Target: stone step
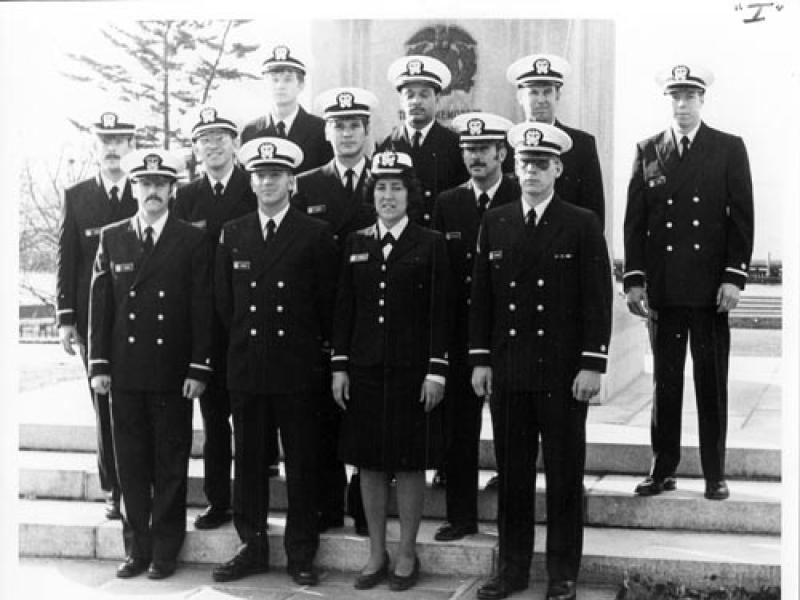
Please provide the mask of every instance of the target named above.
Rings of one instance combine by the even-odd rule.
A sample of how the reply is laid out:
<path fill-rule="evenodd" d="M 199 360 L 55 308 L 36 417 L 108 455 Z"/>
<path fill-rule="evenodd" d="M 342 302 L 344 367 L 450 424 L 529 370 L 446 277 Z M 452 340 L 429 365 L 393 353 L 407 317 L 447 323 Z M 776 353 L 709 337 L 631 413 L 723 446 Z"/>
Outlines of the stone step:
<path fill-rule="evenodd" d="M 641 475 L 649 471 L 652 454 L 648 434 L 644 429 L 615 425 L 590 423 L 587 427 L 586 473 L 613 473 Z M 90 425 L 32 423 L 22 423 L 19 427 L 19 446 L 20 450 L 60 451 L 94 453 L 96 448 L 95 427 Z M 748 479 L 779 480 L 781 475 L 781 451 L 778 445 L 766 441 L 755 443 L 740 442 L 728 446 L 726 458 L 726 475 L 731 478 Z M 682 458 L 677 475 L 685 477 L 701 477 L 702 473 L 696 437 L 686 435 L 682 452 Z M 493 441 L 485 437 L 480 442 L 480 466 L 484 469 L 494 469 L 496 465 Z M 196 424 L 193 435 L 192 457 L 201 457 L 204 436 L 201 427 Z M 484 426 L 484 437 L 487 430 Z"/>
<path fill-rule="evenodd" d="M 780 584 L 780 536 L 733 533 L 702 533 L 668 530 L 586 527 L 581 578 L 586 583 L 620 583 L 625 574 L 639 573 L 660 580 L 677 580 L 688 586 L 744 586 L 750 589 Z M 96 503 L 47 500 L 20 500 L 18 504 L 19 532 L 19 552 L 21 556 L 115 559 L 124 558 L 120 523 L 102 520 Z M 432 540 L 438 522 L 425 520 L 422 524 L 418 538 L 418 550 L 424 573 L 438 574 L 489 575 L 496 559 L 496 527 L 482 524 L 480 533 L 455 542 L 442 543 Z M 180 556 L 181 561 L 193 563 L 217 563 L 231 558 L 240 542 L 231 524 L 214 531 L 195 531 L 190 524 L 199 509 L 192 508 L 188 516 L 186 541 Z M 316 562 L 323 569 L 355 571 L 365 563 L 368 551 L 368 540 L 354 535 L 349 527 L 322 535 Z M 284 565 L 286 560 L 282 542 L 284 522 L 282 514 L 270 518 L 271 564 Z M 536 580 L 544 579 L 544 526 L 537 526 L 531 576 Z M 397 543 L 399 532 L 398 521 L 390 519 L 387 536 L 392 547 Z"/>
<path fill-rule="evenodd" d="M 723 502 L 712 502 L 703 498 L 704 483 L 702 479 L 692 478 L 679 479 L 679 490 L 650 498 L 634 496 L 633 489 L 641 477 L 611 474 L 597 476 L 589 474 L 585 476 L 587 524 L 605 527 L 626 527 L 779 534 L 781 530 L 781 486 L 779 482 L 730 480 L 731 498 Z M 94 454 L 80 453 L 23 451 L 19 453 L 19 495 L 29 499 L 40 498 L 85 501 L 103 500 L 104 495 L 99 485 Z M 203 507 L 206 503 L 203 487 L 203 460 L 191 459 L 189 466 L 187 502 L 190 506 Z M 496 492 L 483 490 L 493 471 L 481 471 L 479 475 L 478 517 L 481 521 L 492 522 L 496 517 Z M 446 514 L 444 490 L 431 487 L 429 481 L 424 510 L 425 518 L 445 520 Z M 272 478 L 271 505 L 278 511 L 286 510 L 287 502 L 285 478 Z M 536 518 L 540 523 L 545 520 L 545 482 L 542 474 L 537 479 Z M 102 514 L 98 505 L 97 514 Z"/>

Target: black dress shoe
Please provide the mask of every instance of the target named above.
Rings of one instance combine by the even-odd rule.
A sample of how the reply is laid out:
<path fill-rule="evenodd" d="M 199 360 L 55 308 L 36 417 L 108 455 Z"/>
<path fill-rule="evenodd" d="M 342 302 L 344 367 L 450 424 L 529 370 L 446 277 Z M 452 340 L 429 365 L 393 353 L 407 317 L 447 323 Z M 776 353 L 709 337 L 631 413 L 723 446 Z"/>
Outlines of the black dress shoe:
<path fill-rule="evenodd" d="M 389 589 L 393 591 L 404 591 L 409 589 L 415 585 L 418 582 L 420 569 L 420 560 L 415 556 L 414 564 L 411 572 L 405 576 L 397 575 L 394 571 L 389 574 Z"/>
<path fill-rule="evenodd" d="M 156 580 L 164 579 L 174 574 L 176 569 L 176 563 L 173 561 L 153 561 L 147 571 L 147 576 L 149 579 Z"/>
<path fill-rule="evenodd" d="M 528 585 L 526 580 L 519 580 L 502 575 L 495 575 L 477 590 L 477 598 L 481 600 L 497 600 L 505 598 L 515 592 L 527 589 Z"/>
<path fill-rule="evenodd" d="M 548 585 L 546 597 L 547 600 L 575 600 L 576 596 L 577 585 L 575 581 L 571 580 L 563 580 L 559 581 L 551 581 Z"/>
<path fill-rule="evenodd" d="M 446 488 L 446 483 L 447 479 L 444 470 L 437 469 L 434 474 L 432 482 L 432 486 L 435 490 L 437 488 L 442 489 Z"/>
<path fill-rule="evenodd" d="M 706 481 L 705 492 L 704 494 L 705 498 L 713 500 L 725 500 L 730 496 L 727 484 L 723 479 L 718 481 Z"/>
<path fill-rule="evenodd" d="M 485 486 L 483 490 L 496 490 L 499 485 L 499 477 L 495 473 L 489 480 Z"/>
<path fill-rule="evenodd" d="M 219 508 L 209 505 L 206 509 L 195 518 L 194 525 L 196 529 L 203 530 L 215 529 L 232 520 L 232 513 L 230 509 Z"/>
<path fill-rule="evenodd" d="M 119 565 L 116 572 L 116 576 L 119 578 L 129 578 L 134 577 L 146 571 L 150 560 L 132 558 L 130 557 L 125 560 L 125 562 Z"/>
<path fill-rule="evenodd" d="M 318 574 L 312 565 L 295 564 L 287 566 L 287 572 L 296 584 L 300 586 L 314 586 L 318 584 L 319 580 Z"/>
<path fill-rule="evenodd" d="M 216 566 L 212 571 L 212 578 L 217 582 L 223 582 L 234 581 L 249 575 L 269 572 L 269 568 L 266 550 L 260 553 L 254 544 L 245 544 L 230 561 Z"/>
<path fill-rule="evenodd" d="M 109 520 L 120 520 L 122 517 L 120 509 L 119 492 L 107 492 L 105 503 L 105 518 Z"/>
<path fill-rule="evenodd" d="M 372 573 L 363 573 L 359 574 L 354 582 L 354 588 L 361 590 L 365 590 L 373 588 L 387 578 L 389 574 L 389 555 L 385 551 L 382 566 L 376 571 Z"/>
<path fill-rule="evenodd" d="M 445 523 L 435 532 L 434 539 L 437 541 L 452 541 L 461 539 L 465 536 L 477 533 L 478 529 L 476 524 L 464 525 Z"/>
<path fill-rule="evenodd" d="M 672 491 L 677 489 L 677 479 L 673 476 L 669 476 L 662 479 L 648 477 L 636 486 L 635 490 L 635 494 L 642 496 L 650 496 L 659 494 L 665 491 Z"/>
<path fill-rule="evenodd" d="M 344 518 L 341 516 L 337 517 L 333 516 L 326 516 L 320 515 L 318 519 L 318 532 L 322 533 L 330 529 L 340 528 L 344 526 Z"/>

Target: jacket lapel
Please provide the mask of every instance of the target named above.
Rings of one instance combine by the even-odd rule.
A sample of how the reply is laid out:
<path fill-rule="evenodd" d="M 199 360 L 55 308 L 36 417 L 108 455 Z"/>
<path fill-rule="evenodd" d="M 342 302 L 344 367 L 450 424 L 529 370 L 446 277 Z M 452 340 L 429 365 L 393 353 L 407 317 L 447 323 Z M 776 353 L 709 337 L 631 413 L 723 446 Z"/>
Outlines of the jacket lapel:
<path fill-rule="evenodd" d="M 137 275 L 134 282 L 134 285 L 138 284 L 158 271 L 159 266 L 163 264 L 171 254 L 174 247 L 178 243 L 177 235 L 175 235 L 176 219 L 172 214 L 169 214 L 159 237 L 149 256 L 142 256 L 142 247 L 135 230 L 134 235 L 139 245 L 139 253 L 141 262 L 141 266 L 137 271 Z"/>
<path fill-rule="evenodd" d="M 414 248 L 418 239 L 418 231 L 415 225 L 410 220 L 394 245 L 387 259 L 387 263 L 392 263 L 397 261 L 404 255 Z M 382 248 L 379 243 L 380 254 L 382 258 Z"/>
<path fill-rule="evenodd" d="M 258 267 L 257 276 L 270 269 L 297 238 L 296 234 L 301 225 L 297 220 L 296 209 L 290 207 L 280 225 L 275 232 L 275 236 L 269 245 L 265 247 L 262 254 L 263 258 Z M 260 221 L 256 212 L 256 228 L 259 229 L 259 239 L 263 242 L 263 235 L 260 231 Z"/>
<path fill-rule="evenodd" d="M 670 195 L 683 186 L 687 180 L 694 177 L 703 160 L 703 156 L 705 152 L 705 142 L 708 136 L 708 129 L 702 122 L 686 157 L 682 160 L 679 156 L 670 130 L 665 134 L 669 138 L 672 150 L 671 157 L 670 170 L 668 171 L 666 192 Z"/>

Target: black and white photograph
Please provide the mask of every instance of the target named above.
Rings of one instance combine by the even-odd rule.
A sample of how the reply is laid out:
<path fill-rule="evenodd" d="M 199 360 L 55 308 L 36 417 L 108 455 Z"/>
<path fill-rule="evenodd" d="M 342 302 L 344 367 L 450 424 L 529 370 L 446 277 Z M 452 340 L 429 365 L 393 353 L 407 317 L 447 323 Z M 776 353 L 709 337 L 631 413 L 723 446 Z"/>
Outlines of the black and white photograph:
<path fill-rule="evenodd" d="M 291 3 L 106 1 L 0 2 L 0 193 L 16 214 L 0 262 L 9 293 L 3 296 L 0 423 L 0 595 L 4 598 L 380 599 L 449 600 L 779 600 L 800 594 L 798 352 L 800 191 L 800 6 L 796 1 L 516 2 Z"/>

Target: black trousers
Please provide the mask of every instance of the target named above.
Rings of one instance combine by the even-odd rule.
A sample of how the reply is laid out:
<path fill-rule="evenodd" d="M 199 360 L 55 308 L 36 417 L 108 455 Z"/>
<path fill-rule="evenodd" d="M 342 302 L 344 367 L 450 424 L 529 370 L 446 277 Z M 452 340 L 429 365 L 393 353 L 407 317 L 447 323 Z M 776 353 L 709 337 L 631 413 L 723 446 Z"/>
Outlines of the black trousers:
<path fill-rule="evenodd" d="M 345 466 L 338 458 L 338 445 L 341 416 L 341 410 L 333 399 L 329 384 L 318 397 L 317 413 L 319 426 L 318 447 L 317 502 L 317 509 L 321 518 L 332 520 L 342 519 L 344 515 L 345 489 L 347 482 Z M 329 376 L 326 381 L 331 381 Z"/>
<path fill-rule="evenodd" d="M 123 532 L 126 555 L 138 559 L 169 562 L 175 560 L 181 548 L 185 535 L 186 517 L 187 470 L 192 438 L 192 401 L 181 396 L 180 392 L 173 393 L 130 392 L 115 390 L 111 406 L 114 443 L 117 461 L 117 470 L 122 494 Z"/>
<path fill-rule="evenodd" d="M 210 505 L 218 509 L 224 510 L 230 508 L 231 484 L 231 470 L 232 452 L 230 416 L 231 412 L 229 394 L 225 387 L 212 379 L 204 393 L 200 398 L 200 404 L 205 436 L 203 449 L 204 467 L 204 492 Z"/>
<path fill-rule="evenodd" d="M 498 389 L 495 382 L 495 393 L 490 400 L 499 483 L 498 492 L 499 572 L 513 578 L 527 580 L 533 555 L 534 532 L 536 464 L 540 437 L 542 447 L 546 481 L 547 529 L 546 549 L 546 565 L 549 580 L 577 580 L 582 553 L 584 504 L 583 481 L 585 458 L 585 427 L 587 404 L 575 401 L 567 389 L 560 393 L 550 392 L 513 393 Z"/>
<path fill-rule="evenodd" d="M 119 494 L 119 486 L 117 476 L 113 443 L 109 395 L 95 393 L 89 384 L 89 391 L 92 399 L 96 420 L 97 452 L 97 464 L 101 489 L 112 492 L 117 498 Z M 84 365 L 88 373 L 87 348 L 85 344 L 79 342 L 78 346 L 80 355 Z"/>
<path fill-rule="evenodd" d="M 727 384 L 730 343 L 730 332 L 727 313 L 716 313 L 716 307 L 663 307 L 658 309 L 653 329 L 653 344 L 655 391 L 652 410 L 651 439 L 654 456 L 650 476 L 661 478 L 674 474 L 680 461 L 682 404 L 687 341 L 692 354 L 694 379 L 698 414 L 701 463 L 705 479 L 712 481 L 724 479 L 727 423 Z"/>
<path fill-rule="evenodd" d="M 235 437 L 234 524 L 243 543 L 267 544 L 266 528 L 269 505 L 269 478 L 267 472 L 272 456 L 271 438 L 268 434 L 277 428 L 280 432 L 284 452 L 288 503 L 288 510 L 284 541 L 288 563 L 306 565 L 312 562 L 319 544 L 316 504 L 317 450 L 318 430 L 315 393 L 266 395 L 230 391 Z M 265 547 L 261 547 L 262 553 L 269 550 Z"/>
<path fill-rule="evenodd" d="M 468 526 L 477 524 L 478 468 L 480 435 L 482 416 L 483 398 L 475 395 L 471 383 L 471 368 L 467 364 L 453 363 L 448 374 L 444 405 L 445 455 L 444 469 L 446 476 L 446 501 L 447 519 L 451 524 Z"/>

